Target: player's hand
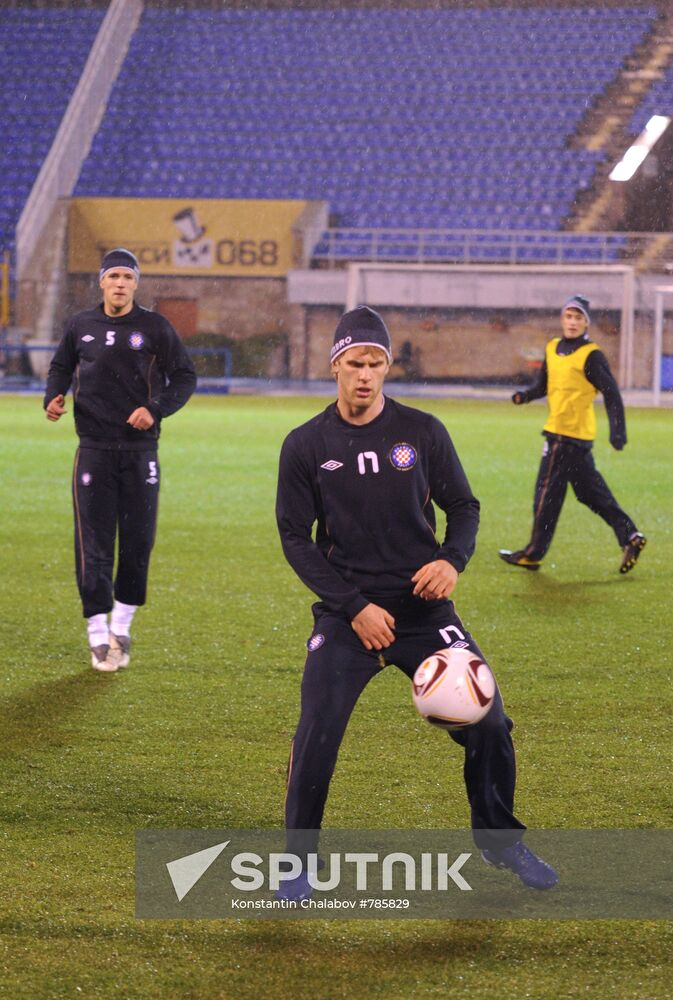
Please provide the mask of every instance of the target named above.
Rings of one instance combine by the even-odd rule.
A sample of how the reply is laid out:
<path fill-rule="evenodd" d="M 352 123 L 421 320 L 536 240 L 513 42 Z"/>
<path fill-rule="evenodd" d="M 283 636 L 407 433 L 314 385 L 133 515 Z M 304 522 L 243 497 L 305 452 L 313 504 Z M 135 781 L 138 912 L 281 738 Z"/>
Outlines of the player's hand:
<path fill-rule="evenodd" d="M 412 578 L 411 582 L 415 584 L 413 594 L 427 600 L 435 600 L 449 597 L 455 588 L 459 575 L 457 570 L 447 560 L 439 559 L 426 564 L 420 568 Z"/>
<path fill-rule="evenodd" d="M 139 407 L 131 413 L 126 422 L 136 429 L 141 430 L 147 430 L 151 428 L 155 422 L 154 418 L 148 409 L 144 407 Z"/>
<path fill-rule="evenodd" d="M 395 639 L 394 631 L 395 623 L 393 616 L 383 608 L 370 602 L 369 604 L 352 619 L 351 626 L 367 650 L 380 650 L 391 645 Z"/>
<path fill-rule="evenodd" d="M 47 419 L 54 422 L 60 419 L 62 415 L 66 412 L 64 404 L 64 396 L 59 394 L 50 401 L 46 408 L 46 415 Z"/>
<path fill-rule="evenodd" d="M 516 405 L 522 405 L 525 401 L 524 393 L 520 391 L 515 391 L 511 397 L 511 401 Z"/>
<path fill-rule="evenodd" d="M 611 436 L 610 441 L 611 446 L 616 450 L 619 451 L 623 450 L 625 443 L 624 439 L 620 437 L 616 436 Z"/>

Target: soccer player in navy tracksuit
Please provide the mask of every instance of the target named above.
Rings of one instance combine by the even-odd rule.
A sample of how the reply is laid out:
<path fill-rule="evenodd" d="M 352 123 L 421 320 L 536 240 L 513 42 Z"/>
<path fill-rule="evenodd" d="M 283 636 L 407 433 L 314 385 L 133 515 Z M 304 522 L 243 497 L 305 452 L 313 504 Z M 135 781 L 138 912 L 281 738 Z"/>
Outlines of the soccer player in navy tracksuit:
<path fill-rule="evenodd" d="M 411 678 L 419 664 L 435 651 L 458 643 L 483 656 L 456 614 L 450 596 L 475 547 L 480 512 L 445 426 L 432 416 L 383 396 L 383 383 L 391 362 L 390 336 L 380 315 L 365 306 L 344 314 L 336 329 L 330 367 L 337 383 L 337 402 L 287 436 L 281 451 L 277 499 L 277 518 L 284 555 L 301 580 L 318 595 L 301 690 L 301 715 L 292 746 L 287 782 L 286 819 L 288 850 L 300 855 L 315 851 L 330 781 L 348 720 L 365 685 L 388 664 L 395 664 Z M 465 777 L 475 841 L 489 863 L 514 870 L 527 885 L 547 889 L 557 882 L 557 874 L 522 843 L 524 825 L 514 816 L 515 758 L 510 732 L 512 726 L 499 692 L 483 721 L 449 735 L 465 749 Z M 284 890 L 290 898 L 302 898 L 310 892 L 304 873 Z M 447 515 L 444 541 L 436 539 L 433 502 Z"/>
<path fill-rule="evenodd" d="M 145 603 L 149 560 L 155 537 L 159 489 L 158 441 L 161 420 L 180 409 L 189 399 L 197 383 L 194 368 L 177 333 L 165 318 L 134 303 L 139 277 L 138 262 L 132 253 L 120 247 L 104 255 L 99 277 L 104 300 L 98 307 L 77 314 L 68 326 L 49 368 L 44 403 L 48 420 L 57 421 L 65 412 L 65 396 L 72 383 L 76 431 L 80 440 L 75 459 L 72 486 L 75 523 L 76 577 L 87 625 L 92 665 L 98 672 L 112 672 L 129 664 L 130 628 L 136 608 Z M 118 564 L 113 587 L 113 570 L 116 539 L 118 543 Z"/>
<path fill-rule="evenodd" d="M 612 529 L 622 550 L 620 571 L 623 575 L 633 569 L 647 540 L 631 518 L 619 505 L 594 463 L 591 447 L 597 434 L 594 401 L 597 392 L 603 393 L 610 431 L 610 443 L 615 450 L 622 450 L 627 441 L 624 409 L 620 392 L 604 354 L 588 335 L 590 321 L 589 300 L 577 294 L 566 302 L 561 311 L 562 337 L 554 338 L 547 344 L 544 361 L 537 382 L 527 390 L 516 390 L 511 399 L 517 406 L 547 396 L 549 411 L 543 430 L 545 443 L 535 488 L 533 524 L 529 543 L 521 550 L 500 549 L 500 557 L 509 564 L 537 571 L 551 544 L 569 484 L 573 489 L 578 500 L 603 519 Z"/>

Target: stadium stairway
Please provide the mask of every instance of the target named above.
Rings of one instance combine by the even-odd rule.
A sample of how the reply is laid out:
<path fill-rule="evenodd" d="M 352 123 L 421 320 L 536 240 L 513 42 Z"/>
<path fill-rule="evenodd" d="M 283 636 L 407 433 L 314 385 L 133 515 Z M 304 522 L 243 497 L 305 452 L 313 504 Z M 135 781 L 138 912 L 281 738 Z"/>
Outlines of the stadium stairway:
<path fill-rule="evenodd" d="M 579 232 L 616 229 L 621 209 L 614 197 L 614 190 L 608 176 L 611 170 L 644 127 L 651 114 L 657 113 L 656 96 L 661 85 L 665 86 L 668 79 L 668 105 L 673 88 L 670 77 L 673 73 L 673 10 L 666 6 L 661 8 L 645 37 L 635 47 L 615 78 L 588 110 L 572 141 L 574 148 L 602 152 L 603 156 L 598 165 L 590 187 L 579 193 L 572 210 L 563 225 L 564 229 Z"/>
<path fill-rule="evenodd" d="M 638 272 L 644 272 L 650 270 L 655 266 L 661 266 L 661 262 L 670 262 L 673 258 L 673 238 L 670 233 L 662 233 L 652 237 L 633 259 L 634 266 Z"/>

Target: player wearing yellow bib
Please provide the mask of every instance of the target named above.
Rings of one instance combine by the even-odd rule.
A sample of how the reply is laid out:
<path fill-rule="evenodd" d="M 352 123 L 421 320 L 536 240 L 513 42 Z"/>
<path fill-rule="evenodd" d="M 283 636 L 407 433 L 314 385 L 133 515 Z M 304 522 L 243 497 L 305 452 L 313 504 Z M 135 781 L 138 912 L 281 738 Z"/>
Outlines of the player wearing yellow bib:
<path fill-rule="evenodd" d="M 545 442 L 535 490 L 533 530 L 528 545 L 520 550 L 500 550 L 499 556 L 509 564 L 536 571 L 550 546 L 569 483 L 578 500 L 604 519 L 613 530 L 622 549 L 620 573 L 627 573 L 634 567 L 646 540 L 633 521 L 620 507 L 594 463 L 591 448 L 596 435 L 594 400 L 598 391 L 603 394 L 610 430 L 610 444 L 617 450 L 622 450 L 627 440 L 623 405 L 619 389 L 604 354 L 588 337 L 590 319 L 589 300 L 577 294 L 566 302 L 561 312 L 562 337 L 553 339 L 547 344 L 544 361 L 537 381 L 530 389 L 515 391 L 511 400 L 518 405 L 547 396 L 549 411 L 543 430 Z"/>

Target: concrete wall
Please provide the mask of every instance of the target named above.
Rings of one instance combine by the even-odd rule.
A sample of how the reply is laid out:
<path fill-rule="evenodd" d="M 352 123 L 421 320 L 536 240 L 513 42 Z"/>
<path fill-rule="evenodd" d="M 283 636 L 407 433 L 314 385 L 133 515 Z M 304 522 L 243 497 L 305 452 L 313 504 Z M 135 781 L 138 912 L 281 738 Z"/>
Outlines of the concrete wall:
<path fill-rule="evenodd" d="M 511 275 L 501 273 L 482 285 L 473 278 L 450 291 L 457 305 L 377 304 L 391 330 L 395 355 L 399 357 L 408 340 L 407 362 L 394 368 L 393 377 L 414 377 L 430 380 L 449 379 L 517 381 L 535 376 L 547 340 L 559 332 L 558 315 L 562 302 L 575 291 L 584 291 L 592 300 L 592 336 L 605 352 L 615 373 L 619 367 L 620 288 L 617 282 L 601 282 L 598 276 L 580 273 L 573 275 L 546 276 L 541 286 L 528 281 L 515 290 Z M 197 332 L 223 334 L 236 340 L 263 334 L 281 334 L 287 338 L 288 350 L 274 353 L 268 376 L 320 379 L 329 375 L 328 357 L 334 330 L 345 305 L 346 277 L 345 271 L 308 271 L 297 285 L 297 271 L 290 274 L 287 284 L 283 279 L 242 279 L 142 277 L 137 301 L 151 309 L 160 300 L 175 298 L 197 300 Z M 649 387 L 651 378 L 654 289 L 663 282 L 660 276 L 640 276 L 636 285 L 634 386 Z M 57 336 L 67 315 L 95 304 L 100 298 L 96 276 L 73 275 L 69 278 L 67 299 L 53 333 Z M 392 300 L 409 297 L 409 287 L 392 280 Z M 665 331 L 664 353 L 673 353 L 673 319 Z M 299 287 L 315 303 L 296 301 Z M 558 310 L 548 303 L 559 302 Z"/>
<path fill-rule="evenodd" d="M 547 341 L 559 333 L 559 312 L 549 310 L 532 312 L 505 310 L 478 310 L 402 309 L 395 307 L 381 307 L 380 311 L 391 332 L 394 358 L 406 356 L 402 362 L 394 365 L 391 376 L 432 381 L 448 380 L 517 382 L 532 379 L 539 368 Z M 329 370 L 329 352 L 341 309 L 332 307 L 308 307 L 307 312 L 307 377 L 315 379 L 327 377 Z M 619 357 L 618 316 L 606 313 L 594 317 L 592 337 L 603 348 L 614 371 L 618 368 Z M 409 351 L 403 350 L 407 340 Z"/>
<path fill-rule="evenodd" d="M 619 330 L 623 291 L 622 279 L 618 272 L 593 271 L 586 266 L 560 271 L 555 268 L 530 269 L 468 268 L 446 271 L 385 269 L 368 272 L 356 298 L 380 309 L 391 331 L 398 357 L 406 341 L 407 363 L 393 371 L 393 375 L 439 380 L 448 379 L 517 381 L 534 375 L 543 356 L 545 342 L 559 333 L 559 314 L 562 303 L 572 294 L 580 291 L 591 298 L 594 318 L 592 334 L 605 352 L 615 373 L 619 370 Z M 339 315 L 346 305 L 348 290 L 347 271 L 291 271 L 288 277 L 288 298 L 306 304 L 308 345 L 305 349 L 306 378 L 323 378 L 329 343 Z M 651 368 L 651 349 L 648 356 L 648 320 L 644 317 L 636 366 L 636 384 L 647 385 Z M 654 294 L 641 289 L 642 305 Z"/>
<path fill-rule="evenodd" d="M 429 306 L 433 307 L 531 309 L 547 308 L 551 302 L 563 303 L 571 294 L 581 292 L 587 295 L 596 309 L 621 309 L 623 291 L 619 271 L 609 265 L 594 269 L 590 265 L 532 267 L 521 266 L 499 267 L 488 265 L 454 265 L 451 270 L 434 271 L 420 267 L 415 270 L 410 266 L 389 267 L 382 265 L 380 269 L 369 271 L 360 283 L 358 299 L 372 303 L 410 307 Z M 348 271 L 294 270 L 288 274 L 288 301 L 307 305 L 324 304 L 347 305 Z"/>
<path fill-rule="evenodd" d="M 136 301 L 148 308 L 155 308 L 160 301 L 170 299 L 195 300 L 197 313 L 196 332 L 220 334 L 238 340 L 265 334 L 282 336 L 287 339 L 290 355 L 294 360 L 295 367 L 289 372 L 287 365 L 288 350 L 278 349 L 272 354 L 268 377 L 303 377 L 304 333 L 304 311 L 301 306 L 288 303 L 285 279 L 261 279 L 245 278 L 237 279 L 165 277 L 145 276 L 141 279 Z M 68 284 L 67 302 L 57 325 L 59 331 L 69 316 L 80 310 L 90 308 L 101 300 L 97 277 L 92 275 L 71 275 Z"/>

